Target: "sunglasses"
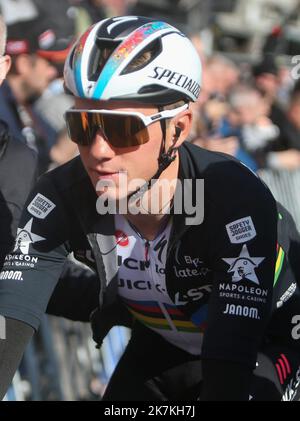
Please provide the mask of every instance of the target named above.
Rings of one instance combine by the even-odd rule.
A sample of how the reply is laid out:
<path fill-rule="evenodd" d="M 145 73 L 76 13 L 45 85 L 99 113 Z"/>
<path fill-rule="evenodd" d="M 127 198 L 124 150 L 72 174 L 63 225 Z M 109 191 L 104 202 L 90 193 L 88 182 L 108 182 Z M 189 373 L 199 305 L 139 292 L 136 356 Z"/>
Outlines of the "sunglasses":
<path fill-rule="evenodd" d="M 188 108 L 188 103 L 173 110 L 166 110 L 147 116 L 139 112 L 134 112 L 106 110 L 91 110 L 71 109 L 65 112 L 65 119 L 69 137 L 74 142 L 79 145 L 84 146 L 91 145 L 95 137 L 96 133 L 100 130 L 105 139 L 114 147 L 123 148 L 141 145 L 149 141 L 150 136 L 147 127 L 153 123 L 165 119 L 172 118 Z"/>

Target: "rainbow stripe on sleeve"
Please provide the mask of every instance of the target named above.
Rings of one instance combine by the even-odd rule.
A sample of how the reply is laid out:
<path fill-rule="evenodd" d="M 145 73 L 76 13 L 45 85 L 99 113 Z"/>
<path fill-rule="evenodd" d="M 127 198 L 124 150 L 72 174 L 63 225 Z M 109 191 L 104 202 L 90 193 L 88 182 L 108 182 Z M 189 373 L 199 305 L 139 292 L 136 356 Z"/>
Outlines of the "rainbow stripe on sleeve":
<path fill-rule="evenodd" d="M 275 287 L 282 269 L 283 264 L 285 255 L 285 253 L 281 246 L 278 243 L 277 245 L 277 256 L 275 268 L 275 273 L 273 287 Z"/>

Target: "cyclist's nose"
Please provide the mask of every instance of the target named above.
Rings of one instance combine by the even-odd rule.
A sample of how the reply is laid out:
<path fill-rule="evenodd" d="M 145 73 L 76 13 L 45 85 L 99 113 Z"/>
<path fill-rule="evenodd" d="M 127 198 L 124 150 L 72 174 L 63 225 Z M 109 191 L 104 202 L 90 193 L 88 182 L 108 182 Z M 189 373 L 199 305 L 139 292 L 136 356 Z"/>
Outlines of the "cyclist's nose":
<path fill-rule="evenodd" d="M 90 154 L 97 159 L 110 158 L 114 157 L 116 155 L 115 152 L 103 133 L 100 129 L 95 133 L 93 141 L 90 147 Z"/>

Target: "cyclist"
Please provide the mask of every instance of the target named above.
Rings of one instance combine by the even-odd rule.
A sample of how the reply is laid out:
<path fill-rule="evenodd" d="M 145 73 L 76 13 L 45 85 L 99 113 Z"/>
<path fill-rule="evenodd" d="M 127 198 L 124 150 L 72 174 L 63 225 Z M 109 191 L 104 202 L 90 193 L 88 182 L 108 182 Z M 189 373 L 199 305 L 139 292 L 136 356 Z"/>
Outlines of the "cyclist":
<path fill-rule="evenodd" d="M 197 99 L 200 89 L 201 65 L 197 54 L 189 40 L 178 30 L 166 23 L 142 17 L 128 16 L 107 19 L 99 22 L 85 32 L 71 50 L 65 65 L 65 89 L 75 96 L 75 107 L 66 113 L 66 121 L 71 139 L 79 145 L 80 157 L 42 176 L 32 192 L 24 209 L 13 252 L 7 255 L 0 278 L 0 313 L 6 322 L 6 339 L 0 342 L 0 384 L 2 392 L 9 382 L 28 339 L 36 329 L 59 277 L 66 257 L 70 252 L 96 270 L 99 277 L 99 307 L 92 315 L 94 336 L 99 345 L 111 324 L 132 322 L 132 338 L 112 378 L 105 395 L 104 400 L 192 399 L 213 400 L 248 400 L 249 396 L 260 399 L 259 389 L 270 399 L 281 399 L 283 392 L 279 392 L 277 378 L 268 380 L 270 392 L 258 382 L 253 393 L 253 373 L 260 351 L 259 368 L 268 372 L 273 360 L 263 346 L 268 322 L 271 315 L 277 235 L 277 210 L 275 201 L 266 186 L 247 168 L 231 157 L 207 151 L 184 142 L 190 130 L 192 115 L 187 104 Z M 297 361 L 285 352 L 281 358 L 285 368 L 281 380 L 291 382 L 296 374 Z M 278 268 L 282 268 L 283 256 L 280 248 Z M 171 187 L 162 195 L 163 181 Z M 204 180 L 204 190 L 198 180 Z"/>

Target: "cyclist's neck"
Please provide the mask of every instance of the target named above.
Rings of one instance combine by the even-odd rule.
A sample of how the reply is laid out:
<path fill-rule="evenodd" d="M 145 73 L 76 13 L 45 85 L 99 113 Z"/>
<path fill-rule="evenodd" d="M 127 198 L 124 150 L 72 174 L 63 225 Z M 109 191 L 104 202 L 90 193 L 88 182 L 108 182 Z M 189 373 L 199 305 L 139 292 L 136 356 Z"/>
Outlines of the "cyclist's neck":
<path fill-rule="evenodd" d="M 134 215 L 128 214 L 124 216 L 129 222 L 142 237 L 146 240 L 152 241 L 157 237 L 162 230 L 167 224 L 172 215 L 165 214 L 167 215 L 142 215 L 144 214 Z"/>
<path fill-rule="evenodd" d="M 176 159 L 163 172 L 157 181 L 144 195 L 143 199 L 138 202 L 142 212 L 135 214 L 129 212 L 125 216 L 127 219 L 137 230 L 144 238 L 150 241 L 156 238 L 156 237 L 161 230 L 163 225 L 170 217 L 170 210 L 172 206 L 175 191 L 178 179 L 179 163 L 179 156 L 177 155 Z M 152 205 L 157 203 L 158 207 L 156 213 L 152 213 Z"/>

